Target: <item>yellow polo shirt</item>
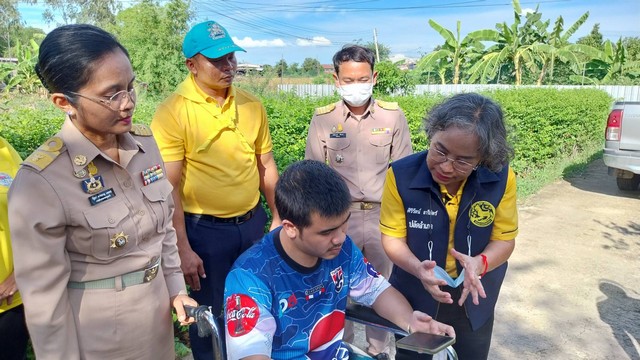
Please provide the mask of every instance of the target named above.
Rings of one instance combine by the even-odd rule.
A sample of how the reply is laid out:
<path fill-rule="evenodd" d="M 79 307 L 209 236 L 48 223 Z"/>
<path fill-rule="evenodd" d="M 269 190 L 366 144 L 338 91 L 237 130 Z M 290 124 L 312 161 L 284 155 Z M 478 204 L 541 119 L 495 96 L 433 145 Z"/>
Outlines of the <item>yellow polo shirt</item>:
<path fill-rule="evenodd" d="M 273 149 L 265 110 L 259 99 L 244 91 L 232 86 L 222 107 L 198 87 L 191 73 L 164 102 L 159 105 L 151 123 L 153 133 L 165 162 L 183 161 L 182 188 L 182 204 L 185 212 L 214 215 L 220 217 L 231 217 L 241 215 L 252 209 L 258 202 L 260 195 L 259 184 L 259 175 L 256 155 L 268 153 Z"/>
<path fill-rule="evenodd" d="M 22 160 L 19 155 L 9 143 L 0 136 L 0 261 L 0 282 L 3 282 L 13 271 L 13 260 L 8 220 L 7 195 L 10 186 Z M 20 305 L 22 301 L 19 293 L 16 293 L 13 298 L 12 304 L 8 306 L 5 299 L 0 303 L 0 313 Z"/>
<path fill-rule="evenodd" d="M 393 168 L 389 168 L 387 174 L 383 191 L 380 221 L 388 226 L 380 226 L 381 232 L 386 235 L 401 238 L 406 238 L 407 234 L 405 209 L 397 189 Z M 490 241 L 506 241 L 515 239 L 518 232 L 518 220 L 516 202 L 516 175 L 510 167 L 504 195 L 497 206 Z M 448 249 L 454 248 L 454 231 L 460 202 L 466 181 L 458 189 L 457 195 L 449 194 L 444 186 L 440 185 L 442 195 L 449 195 L 450 200 L 444 204 L 449 218 L 449 240 Z M 445 269 L 453 278 L 457 277 L 456 259 L 448 252 Z"/>

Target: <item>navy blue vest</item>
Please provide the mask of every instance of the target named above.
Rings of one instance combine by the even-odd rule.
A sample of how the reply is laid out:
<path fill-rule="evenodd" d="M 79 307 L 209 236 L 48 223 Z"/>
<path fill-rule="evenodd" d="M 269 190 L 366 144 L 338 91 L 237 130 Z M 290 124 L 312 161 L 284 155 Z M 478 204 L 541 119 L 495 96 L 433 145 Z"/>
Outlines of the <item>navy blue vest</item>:
<path fill-rule="evenodd" d="M 442 199 L 439 184 L 433 180 L 426 163 L 427 151 L 423 151 L 393 162 L 391 166 L 393 169 L 398 191 L 405 209 L 407 230 L 407 242 L 410 249 L 420 261 L 429 259 L 429 241 L 432 241 L 432 259 L 441 267 L 445 268 L 449 237 L 449 217 Z M 504 194 L 508 176 L 508 165 L 499 172 L 495 173 L 481 166 L 469 176 L 464 188 L 454 230 L 454 248 L 465 255 L 469 253 L 468 238 L 471 244 L 471 256 L 476 256 L 488 245 L 493 226 L 493 218 L 483 216 L 488 206 L 485 202 L 490 203 L 495 211 Z M 488 298 L 480 300 L 480 305 L 474 305 L 470 295 L 464 303 L 474 331 L 482 326 L 493 313 L 499 292 L 507 267 L 506 262 L 485 275 L 481 280 Z M 417 278 L 394 265 L 390 280 L 391 284 L 403 294 L 414 308 L 435 317 L 438 304 L 426 290 Z M 457 262 L 458 274 L 463 270 Z M 473 221 L 470 215 L 470 209 L 474 210 Z"/>

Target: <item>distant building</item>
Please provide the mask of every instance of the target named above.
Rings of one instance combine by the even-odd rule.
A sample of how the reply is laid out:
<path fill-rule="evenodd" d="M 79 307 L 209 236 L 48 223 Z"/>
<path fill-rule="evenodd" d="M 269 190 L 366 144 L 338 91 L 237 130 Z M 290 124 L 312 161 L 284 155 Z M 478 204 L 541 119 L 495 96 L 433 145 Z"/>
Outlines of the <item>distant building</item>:
<path fill-rule="evenodd" d="M 238 64 L 237 67 L 237 74 L 243 75 L 249 73 L 253 72 L 254 73 L 262 73 L 263 69 L 264 68 L 260 65 L 250 64 L 244 63 L 242 64 Z"/>
<path fill-rule="evenodd" d="M 324 64 L 320 65 L 322 66 L 324 73 L 331 74 L 335 73 L 334 72 L 334 68 L 333 64 Z"/>

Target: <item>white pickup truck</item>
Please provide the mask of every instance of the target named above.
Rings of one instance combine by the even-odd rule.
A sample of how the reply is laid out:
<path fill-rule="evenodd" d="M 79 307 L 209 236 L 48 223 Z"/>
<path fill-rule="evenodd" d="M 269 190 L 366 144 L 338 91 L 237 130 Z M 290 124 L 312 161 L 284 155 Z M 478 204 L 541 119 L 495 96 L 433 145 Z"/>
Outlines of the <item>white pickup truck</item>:
<path fill-rule="evenodd" d="M 609 115 L 605 135 L 605 144 L 603 158 L 604 162 L 608 167 L 608 174 L 616 177 L 618 188 L 621 190 L 626 190 L 630 191 L 638 189 L 640 182 L 640 102 L 615 102 Z"/>

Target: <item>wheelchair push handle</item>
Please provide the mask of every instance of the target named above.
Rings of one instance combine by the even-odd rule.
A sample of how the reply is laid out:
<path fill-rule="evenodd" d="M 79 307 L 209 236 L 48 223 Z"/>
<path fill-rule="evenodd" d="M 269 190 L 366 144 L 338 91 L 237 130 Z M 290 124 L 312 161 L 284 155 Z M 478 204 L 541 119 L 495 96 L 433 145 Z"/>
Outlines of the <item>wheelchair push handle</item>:
<path fill-rule="evenodd" d="M 204 337 L 211 336 L 212 338 L 214 358 L 217 360 L 226 360 L 226 348 L 224 342 L 224 327 L 219 322 L 212 312 L 211 307 L 203 305 L 196 307 L 186 305 L 184 306 L 187 316 L 192 317 L 196 320 L 196 324 L 198 329 L 198 337 Z"/>

